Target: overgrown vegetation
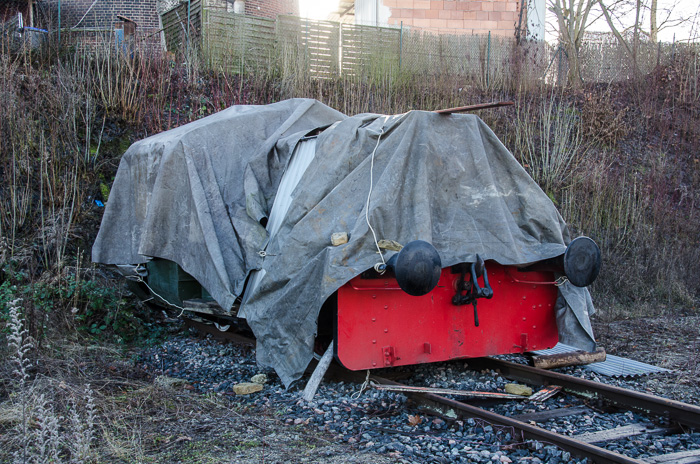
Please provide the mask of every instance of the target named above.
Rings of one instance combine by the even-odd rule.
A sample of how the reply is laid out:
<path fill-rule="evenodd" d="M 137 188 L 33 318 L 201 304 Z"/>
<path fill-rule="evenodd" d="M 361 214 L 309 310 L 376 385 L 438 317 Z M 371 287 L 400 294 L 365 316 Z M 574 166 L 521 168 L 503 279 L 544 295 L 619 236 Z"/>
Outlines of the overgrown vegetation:
<path fill-rule="evenodd" d="M 41 388 L 39 379 L 31 380 L 30 370 L 33 366 L 31 352 L 33 347 L 21 313 L 20 299 L 8 303 L 9 320 L 7 325 L 9 330 L 8 345 L 12 377 L 9 381 L 12 392 L 9 400 L 3 403 L 0 410 L 2 422 L 14 425 L 12 437 L 15 439 L 0 456 L 6 458 L 11 450 L 13 462 L 27 463 L 32 462 L 59 462 L 84 463 L 90 458 L 92 444 L 95 438 L 95 420 L 96 412 L 92 389 L 87 384 L 83 392 L 84 397 L 80 400 L 72 394 L 64 405 L 63 416 L 56 409 L 57 402 L 55 396 L 58 392 L 53 388 Z"/>
<path fill-rule="evenodd" d="M 152 462 L 259 462 L 272 453 L 292 459 L 308 453 L 302 447 L 289 447 L 290 435 L 299 438 L 299 431 L 285 429 L 274 419 L 257 413 L 253 418 L 242 415 L 243 409 L 233 405 L 224 397 L 196 394 L 186 383 L 152 382 L 146 374 L 124 360 L 121 352 L 99 345 L 84 345 L 65 343 L 50 349 L 37 350 L 36 342 L 25 327 L 25 315 L 20 301 L 9 302 L 7 329 L 7 348 L 3 348 L 4 361 L 0 366 L 0 463 L 35 463 Z M 315 442 L 322 446 L 332 446 L 319 437 Z"/>
<path fill-rule="evenodd" d="M 108 295 L 82 278 L 82 251 L 90 249 L 120 156 L 133 140 L 200 118 L 234 104 L 261 104 L 297 96 L 316 98 L 350 115 L 363 112 L 397 113 L 415 109 L 427 110 L 493 100 L 514 99 L 515 109 L 489 110 L 481 115 L 557 204 L 576 233 L 589 234 L 601 244 L 606 259 L 602 277 L 594 288 L 599 303 L 666 302 L 692 307 L 698 292 L 698 254 L 695 235 L 698 225 L 698 144 L 700 139 L 698 51 L 692 48 L 679 50 L 670 66 L 660 67 L 642 81 L 590 86 L 574 92 L 515 74 L 527 64 L 526 52 L 507 80 L 493 75 L 491 85 L 484 85 L 483 76 L 445 73 L 417 76 L 371 65 L 363 74 L 344 75 L 333 79 L 314 79 L 301 67 L 252 69 L 243 75 L 205 69 L 192 51 L 186 56 L 165 55 L 146 45 L 117 50 L 109 39 L 88 48 L 78 42 L 58 50 L 53 43 L 39 50 L 11 51 L 6 40 L 0 58 L 1 138 L 0 232 L 2 243 L 3 292 L 50 314 L 43 323 L 29 321 L 31 331 L 58 321 L 96 334 L 108 329 L 123 338 L 129 325 L 114 315 L 122 297 L 110 290 Z M 80 300 L 107 301 L 106 305 L 77 304 Z"/>
<path fill-rule="evenodd" d="M 116 49 L 109 38 L 88 46 L 78 41 L 59 49 L 52 42 L 40 49 L 11 50 L 6 39 L 0 57 L 0 102 L 4 109 L 0 117 L 0 227 L 4 301 L 20 296 L 31 309 L 28 324 L 33 336 L 41 335 L 45 327 L 77 327 L 90 334 L 107 332 L 124 340 L 135 330 L 124 310 L 123 296 L 119 291 L 92 284 L 82 251 L 91 247 L 120 156 L 132 141 L 201 118 L 233 104 L 263 104 L 291 97 L 314 97 L 350 115 L 363 112 L 398 113 L 414 109 L 428 110 L 494 100 L 513 99 L 516 107 L 480 113 L 558 206 L 575 232 L 590 235 L 601 244 L 605 258 L 603 273 L 593 291 L 599 304 L 667 303 L 692 308 L 698 295 L 699 254 L 695 232 L 698 228 L 698 148 L 700 137 L 698 48 L 680 48 L 669 66 L 660 66 L 642 81 L 587 86 L 577 91 L 558 88 L 518 72 L 527 66 L 527 51 L 509 61 L 521 63 L 504 78 L 494 74 L 486 86 L 481 72 L 461 75 L 445 71 L 418 76 L 369 63 L 366 71 L 329 79 L 315 79 L 302 67 L 250 69 L 244 74 L 204 68 L 191 48 L 186 56 L 174 56 L 145 45 Z"/>

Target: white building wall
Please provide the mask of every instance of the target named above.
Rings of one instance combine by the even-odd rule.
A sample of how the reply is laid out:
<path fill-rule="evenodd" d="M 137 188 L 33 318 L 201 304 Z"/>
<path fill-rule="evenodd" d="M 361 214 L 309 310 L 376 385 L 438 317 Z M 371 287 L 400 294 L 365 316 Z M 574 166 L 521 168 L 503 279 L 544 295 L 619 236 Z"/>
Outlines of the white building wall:
<path fill-rule="evenodd" d="M 388 24 L 391 13 L 389 7 L 385 6 L 384 5 L 382 0 L 355 0 L 355 23 L 361 25 L 381 26 Z"/>
<path fill-rule="evenodd" d="M 528 0 L 527 8 L 527 26 L 528 38 L 540 41 L 545 41 L 545 26 L 546 4 L 546 0 Z"/>

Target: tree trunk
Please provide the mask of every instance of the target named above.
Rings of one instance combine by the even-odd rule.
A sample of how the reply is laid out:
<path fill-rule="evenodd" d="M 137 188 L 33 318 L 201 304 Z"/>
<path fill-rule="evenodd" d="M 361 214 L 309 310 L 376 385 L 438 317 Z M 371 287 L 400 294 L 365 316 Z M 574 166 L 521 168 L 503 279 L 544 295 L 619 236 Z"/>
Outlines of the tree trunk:
<path fill-rule="evenodd" d="M 640 22 L 639 20 L 641 12 L 641 6 L 642 8 L 641 0 L 636 0 L 636 12 L 634 28 L 633 33 L 633 62 L 634 66 L 635 78 L 639 77 L 637 74 L 638 70 L 639 48 Z"/>
<path fill-rule="evenodd" d="M 657 20 L 658 0 L 651 0 L 650 13 L 650 39 L 652 43 L 657 43 L 658 27 Z"/>
<path fill-rule="evenodd" d="M 578 53 L 578 48 L 573 44 L 565 44 L 568 66 L 568 85 L 575 89 L 580 87 L 582 83 L 580 64 Z"/>

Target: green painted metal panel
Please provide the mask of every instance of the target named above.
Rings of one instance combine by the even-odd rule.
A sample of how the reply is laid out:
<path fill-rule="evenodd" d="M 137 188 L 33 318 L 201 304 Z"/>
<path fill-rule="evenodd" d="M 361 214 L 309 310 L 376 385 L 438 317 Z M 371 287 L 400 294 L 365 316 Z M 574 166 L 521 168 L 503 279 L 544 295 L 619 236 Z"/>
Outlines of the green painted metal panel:
<path fill-rule="evenodd" d="M 154 259 L 146 264 L 148 272 L 148 284 L 156 295 L 173 305 L 182 306 L 184 300 L 202 298 L 203 288 L 192 276 L 188 274 L 177 264 L 171 261 L 160 259 Z"/>

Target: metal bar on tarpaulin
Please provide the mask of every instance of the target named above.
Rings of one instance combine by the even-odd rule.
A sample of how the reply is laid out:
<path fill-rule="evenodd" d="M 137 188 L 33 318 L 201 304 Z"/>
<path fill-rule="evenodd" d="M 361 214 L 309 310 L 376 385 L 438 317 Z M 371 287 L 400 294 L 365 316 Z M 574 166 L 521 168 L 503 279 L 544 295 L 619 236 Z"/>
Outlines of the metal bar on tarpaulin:
<path fill-rule="evenodd" d="M 515 103 L 511 101 L 503 101 L 501 102 L 495 102 L 479 104 L 471 105 L 467 106 L 436 110 L 432 112 L 440 114 L 450 114 L 458 112 L 470 111 L 484 109 L 501 107 L 506 106 L 511 106 Z"/>

